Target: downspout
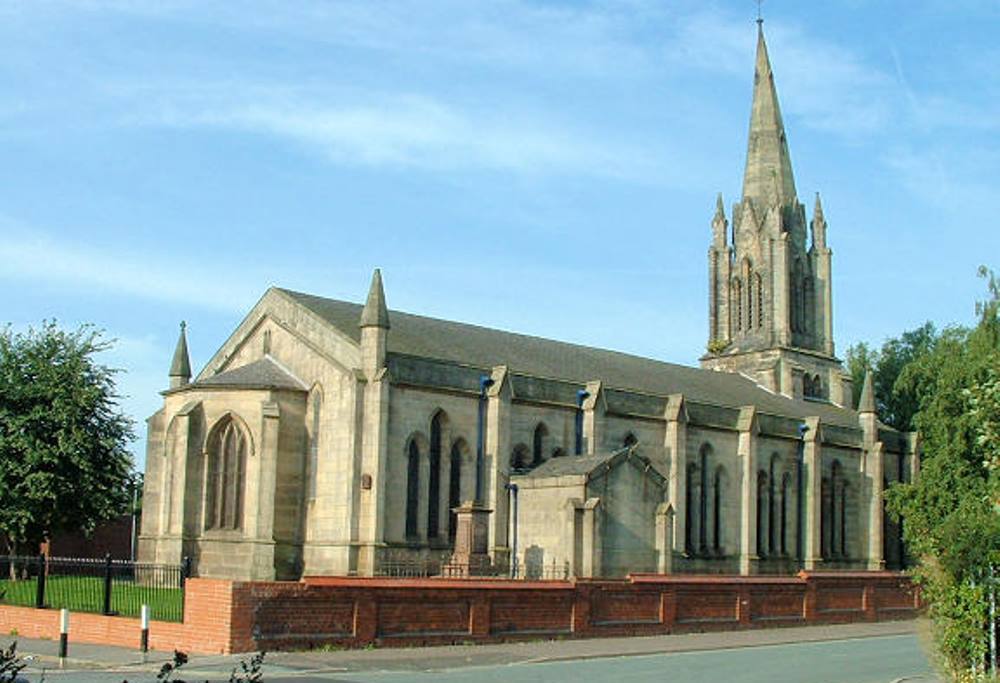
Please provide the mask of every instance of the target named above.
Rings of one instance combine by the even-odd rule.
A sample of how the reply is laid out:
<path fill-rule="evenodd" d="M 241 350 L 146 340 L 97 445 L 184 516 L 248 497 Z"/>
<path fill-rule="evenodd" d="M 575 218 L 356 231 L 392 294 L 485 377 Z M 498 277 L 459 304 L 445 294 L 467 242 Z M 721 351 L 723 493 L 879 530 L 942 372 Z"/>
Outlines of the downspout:
<path fill-rule="evenodd" d="M 483 503 L 483 477 L 485 442 L 485 422 L 487 402 L 487 391 L 495 382 L 490 376 L 483 375 L 480 379 L 480 390 L 478 408 L 476 465 L 475 479 L 475 503 L 478 505 Z"/>
<path fill-rule="evenodd" d="M 577 391 L 577 408 L 575 426 L 575 455 L 580 456 L 583 450 L 583 405 L 585 401 L 590 395 L 586 389 L 581 389 Z"/>
<path fill-rule="evenodd" d="M 797 464 L 796 479 L 797 493 L 796 500 L 797 504 L 796 527 L 797 558 L 801 566 L 804 561 L 804 507 L 803 484 L 804 455 L 805 435 L 809 429 L 808 425 L 804 423 L 799 425 L 798 429 L 799 435 L 799 440 L 797 448 Z"/>
<path fill-rule="evenodd" d="M 517 484 L 507 483 L 506 487 L 512 499 L 512 559 L 510 569 L 512 579 L 516 579 L 519 575 L 518 558 L 518 496 L 519 488 Z"/>

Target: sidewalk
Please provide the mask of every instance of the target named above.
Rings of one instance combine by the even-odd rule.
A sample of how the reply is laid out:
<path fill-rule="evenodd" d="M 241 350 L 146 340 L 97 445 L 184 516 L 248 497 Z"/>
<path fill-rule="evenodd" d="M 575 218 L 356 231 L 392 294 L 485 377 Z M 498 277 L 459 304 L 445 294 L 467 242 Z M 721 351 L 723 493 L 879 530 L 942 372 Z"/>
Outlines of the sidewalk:
<path fill-rule="evenodd" d="M 546 640 L 493 644 L 363 650 L 279 652 L 267 654 L 265 673 L 269 676 L 332 673 L 447 670 L 472 665 L 482 666 L 532 663 L 724 649 L 912 634 L 924 628 L 920 621 L 890 622 L 749 630 L 712 633 L 570 640 Z M 22 674 L 34 681 L 43 668 L 49 681 L 120 681 L 126 677 L 134 683 L 152 679 L 163 663 L 171 659 L 172 653 L 150 652 L 145 662 L 140 652 L 117 647 L 71 643 L 65 667 L 59 670 L 57 642 L 18 638 L 18 654 L 36 657 Z M 184 671 L 186 678 L 211 677 L 229 673 L 245 655 L 193 656 Z M 6 647 L 14 637 L 0 637 L 0 644 Z"/>

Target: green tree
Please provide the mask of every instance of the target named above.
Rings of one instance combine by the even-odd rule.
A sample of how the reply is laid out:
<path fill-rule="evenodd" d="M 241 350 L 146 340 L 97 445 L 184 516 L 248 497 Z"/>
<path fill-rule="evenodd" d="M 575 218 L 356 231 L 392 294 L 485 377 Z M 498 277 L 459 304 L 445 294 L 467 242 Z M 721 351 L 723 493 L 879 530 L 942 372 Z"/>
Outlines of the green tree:
<path fill-rule="evenodd" d="M 931 350 L 902 368 L 894 387 L 917 398 L 919 408 L 912 421 L 922 436 L 924 447 L 920 476 L 915 483 L 894 485 L 887 494 L 889 512 L 905 519 L 904 535 L 911 553 L 920 560 L 914 575 L 921 584 L 933 619 L 941 657 L 955 675 L 965 675 L 976 669 L 981 671 L 989 650 L 986 632 L 988 595 L 992 589 L 992 576 L 1000 564 L 1000 515 L 997 511 L 998 473 L 992 465 L 997 455 L 995 438 L 1000 420 L 1000 398 L 996 383 L 1000 360 L 1000 323 L 996 314 L 1000 295 L 990 274 L 981 272 L 990 279 L 990 299 L 977 307 L 979 322 L 974 328 L 947 328 L 937 339 Z"/>
<path fill-rule="evenodd" d="M 90 533 L 97 524 L 126 511 L 131 501 L 129 482 L 133 461 L 125 446 L 133 437 L 133 423 L 119 409 L 114 379 L 117 371 L 98 363 L 95 356 L 111 347 L 100 332 L 87 325 L 67 333 L 51 322 L 20 335 L 9 328 L 0 329 L 0 531 L 9 553 L 34 551 L 41 540 L 55 532 L 79 530 Z"/>
<path fill-rule="evenodd" d="M 919 408 L 919 396 L 907 386 L 898 384 L 899 377 L 905 367 L 919 358 L 932 351 L 940 335 L 932 323 L 928 322 L 918 328 L 905 332 L 900 337 L 887 339 L 878 351 L 863 342 L 850 346 L 846 354 L 846 364 L 855 386 L 854 406 L 857 406 L 866 371 L 872 370 L 876 407 L 879 419 L 885 424 L 903 431 L 913 431 L 913 418 Z"/>

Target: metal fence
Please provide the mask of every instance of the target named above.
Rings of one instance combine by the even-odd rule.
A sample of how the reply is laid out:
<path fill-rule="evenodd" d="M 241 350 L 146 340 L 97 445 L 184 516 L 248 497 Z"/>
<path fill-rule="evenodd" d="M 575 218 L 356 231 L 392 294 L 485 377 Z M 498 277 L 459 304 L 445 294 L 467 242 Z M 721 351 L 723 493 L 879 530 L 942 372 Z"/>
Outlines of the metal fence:
<path fill-rule="evenodd" d="M 397 578 L 482 578 L 487 577 L 523 580 L 546 580 L 561 581 L 570 579 L 571 573 L 568 563 L 547 562 L 530 562 L 526 565 L 518 564 L 513 567 L 502 565 L 490 565 L 473 567 L 455 562 L 446 556 L 438 557 L 423 556 L 416 553 L 397 552 L 381 554 L 375 572 L 375 576 Z"/>
<path fill-rule="evenodd" d="M 170 565 L 134 562 L 126 560 L 100 559 L 59 558 L 40 555 L 36 557 L 0 556 L 0 603 L 39 608 L 67 609 L 75 611 L 135 617 L 139 616 L 142 604 L 149 605 L 151 619 L 178 622 L 183 620 L 185 580 L 190 576 L 191 562 L 186 558 L 182 564 Z"/>

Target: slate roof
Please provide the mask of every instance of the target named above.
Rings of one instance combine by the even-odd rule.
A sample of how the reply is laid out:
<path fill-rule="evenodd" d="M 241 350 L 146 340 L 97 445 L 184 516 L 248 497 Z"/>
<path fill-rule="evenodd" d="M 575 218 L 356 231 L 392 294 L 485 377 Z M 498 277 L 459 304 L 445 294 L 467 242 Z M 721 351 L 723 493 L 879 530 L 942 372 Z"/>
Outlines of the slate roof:
<path fill-rule="evenodd" d="M 256 361 L 197 381 L 185 387 L 238 388 L 246 389 L 250 388 L 259 389 L 288 389 L 302 391 L 306 391 L 307 387 L 301 381 L 268 357 Z"/>
<path fill-rule="evenodd" d="M 797 418 L 817 416 L 827 423 L 858 428 L 857 413 L 825 402 L 794 400 L 767 391 L 751 380 L 738 374 L 689 367 L 617 352 L 390 310 L 391 329 L 387 338 L 387 352 L 443 360 L 487 370 L 497 365 L 506 365 L 513 372 L 539 377 L 583 383 L 600 379 L 606 387 L 662 396 L 680 393 L 690 400 L 709 404 L 734 407 L 756 405 L 761 412 Z M 360 343 L 361 305 L 282 289 L 276 289 L 327 322 L 356 343 Z"/>
<path fill-rule="evenodd" d="M 601 467 L 611 463 L 618 463 L 630 458 L 635 460 L 645 467 L 650 466 L 658 479 L 665 479 L 656 467 L 651 465 L 649 460 L 638 452 L 629 452 L 628 447 L 616 451 L 593 455 L 583 456 L 550 458 L 530 471 L 513 475 L 514 477 L 543 478 L 591 474 Z"/>

